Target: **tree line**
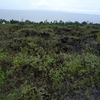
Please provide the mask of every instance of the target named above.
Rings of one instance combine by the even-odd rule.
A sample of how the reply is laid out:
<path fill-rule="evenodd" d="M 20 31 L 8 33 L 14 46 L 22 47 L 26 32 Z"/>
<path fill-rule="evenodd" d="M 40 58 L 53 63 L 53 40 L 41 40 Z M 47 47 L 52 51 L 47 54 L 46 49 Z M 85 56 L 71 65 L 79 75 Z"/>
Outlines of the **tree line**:
<path fill-rule="evenodd" d="M 50 24 L 63 25 L 70 25 L 74 24 L 77 25 L 81 25 L 94 24 L 98 26 L 100 26 L 100 23 L 94 23 L 86 21 L 81 22 L 75 21 L 76 22 L 68 21 L 65 22 L 61 20 L 58 21 L 56 20 L 50 22 L 46 20 L 44 21 L 36 22 L 28 20 L 23 21 L 22 19 L 21 21 L 12 19 L 9 21 L 4 19 L 0 19 L 0 23 L 1 25 L 4 21 L 6 24 L 24 24 L 22 23 L 27 24 Z"/>

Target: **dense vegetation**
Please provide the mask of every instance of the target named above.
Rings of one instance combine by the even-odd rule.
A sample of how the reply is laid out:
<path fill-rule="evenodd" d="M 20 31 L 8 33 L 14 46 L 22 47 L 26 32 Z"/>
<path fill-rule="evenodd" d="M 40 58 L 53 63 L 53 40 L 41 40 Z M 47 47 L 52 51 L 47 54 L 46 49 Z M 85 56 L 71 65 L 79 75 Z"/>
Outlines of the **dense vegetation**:
<path fill-rule="evenodd" d="M 11 20 L 10 22 L 6 22 L 6 24 L 5 25 L 1 24 L 0 25 L 0 100 L 100 100 L 100 26 L 99 24 L 87 23 L 85 22 L 81 23 L 77 22 L 71 23 L 73 22 L 67 22 L 65 23 L 61 21 L 59 22 L 48 23 L 47 21 L 38 23 L 34 23 L 27 20 L 26 22 L 22 24 L 17 21 Z M 1 23 L 6 20 L 0 20 L 0 23 Z"/>

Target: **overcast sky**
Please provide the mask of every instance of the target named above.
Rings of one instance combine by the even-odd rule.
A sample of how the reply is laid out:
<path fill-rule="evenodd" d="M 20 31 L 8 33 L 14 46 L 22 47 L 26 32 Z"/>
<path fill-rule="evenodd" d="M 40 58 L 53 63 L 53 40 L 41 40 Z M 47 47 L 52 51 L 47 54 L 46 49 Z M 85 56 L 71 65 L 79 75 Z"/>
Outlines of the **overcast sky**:
<path fill-rule="evenodd" d="M 9 9 L 24 10 L 35 10 L 33 9 L 41 10 L 53 10 L 60 11 L 75 12 L 82 13 L 95 14 L 99 14 L 100 16 L 100 0 L 0 0 L 0 9 Z"/>

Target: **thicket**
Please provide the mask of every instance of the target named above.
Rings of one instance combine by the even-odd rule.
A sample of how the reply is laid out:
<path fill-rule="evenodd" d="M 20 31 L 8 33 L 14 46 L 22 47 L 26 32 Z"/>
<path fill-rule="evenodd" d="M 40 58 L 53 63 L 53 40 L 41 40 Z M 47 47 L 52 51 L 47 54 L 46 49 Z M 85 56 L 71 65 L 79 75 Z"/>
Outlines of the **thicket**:
<path fill-rule="evenodd" d="M 81 24 L 77 22 L 75 23 L 70 23 L 65 24 L 60 22 L 60 24 L 56 23 L 44 23 L 40 22 L 42 23 L 34 23 L 28 24 L 30 23 L 24 24 L 22 25 L 18 23 L 16 24 L 10 24 L 0 25 L 0 100 L 99 100 L 100 98 L 100 27 L 99 25 L 90 23 L 91 24 L 83 23 Z"/>

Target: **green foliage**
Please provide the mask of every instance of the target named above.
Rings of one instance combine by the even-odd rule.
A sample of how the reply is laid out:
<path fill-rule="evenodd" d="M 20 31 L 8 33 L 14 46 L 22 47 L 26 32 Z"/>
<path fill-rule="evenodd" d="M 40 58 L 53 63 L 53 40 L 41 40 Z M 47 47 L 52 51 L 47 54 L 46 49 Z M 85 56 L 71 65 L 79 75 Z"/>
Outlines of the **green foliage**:
<path fill-rule="evenodd" d="M 1 65 L 0 68 L 0 87 L 4 85 L 5 74 L 4 71 L 3 72 Z"/>
<path fill-rule="evenodd" d="M 28 20 L 27 19 L 24 25 L 17 24 L 1 25 L 0 26 L 0 96 L 1 100 L 67 100 L 76 100 L 80 98 L 81 99 L 93 99 L 94 97 L 94 89 L 100 89 L 100 76 L 99 78 L 100 70 L 100 57 L 98 56 L 99 48 L 96 51 L 96 48 L 99 43 L 99 32 L 100 34 L 99 26 L 95 25 L 87 24 L 89 23 L 83 22 L 82 24 L 77 22 L 73 23 L 72 22 L 66 23 L 62 21 L 58 22 L 56 21 L 52 23 L 46 22 L 48 21 L 37 23 L 33 23 Z M 15 23 L 17 23 L 16 20 Z"/>
<path fill-rule="evenodd" d="M 100 43 L 100 32 L 98 33 L 97 34 L 97 38 L 96 38 L 99 43 Z"/>

